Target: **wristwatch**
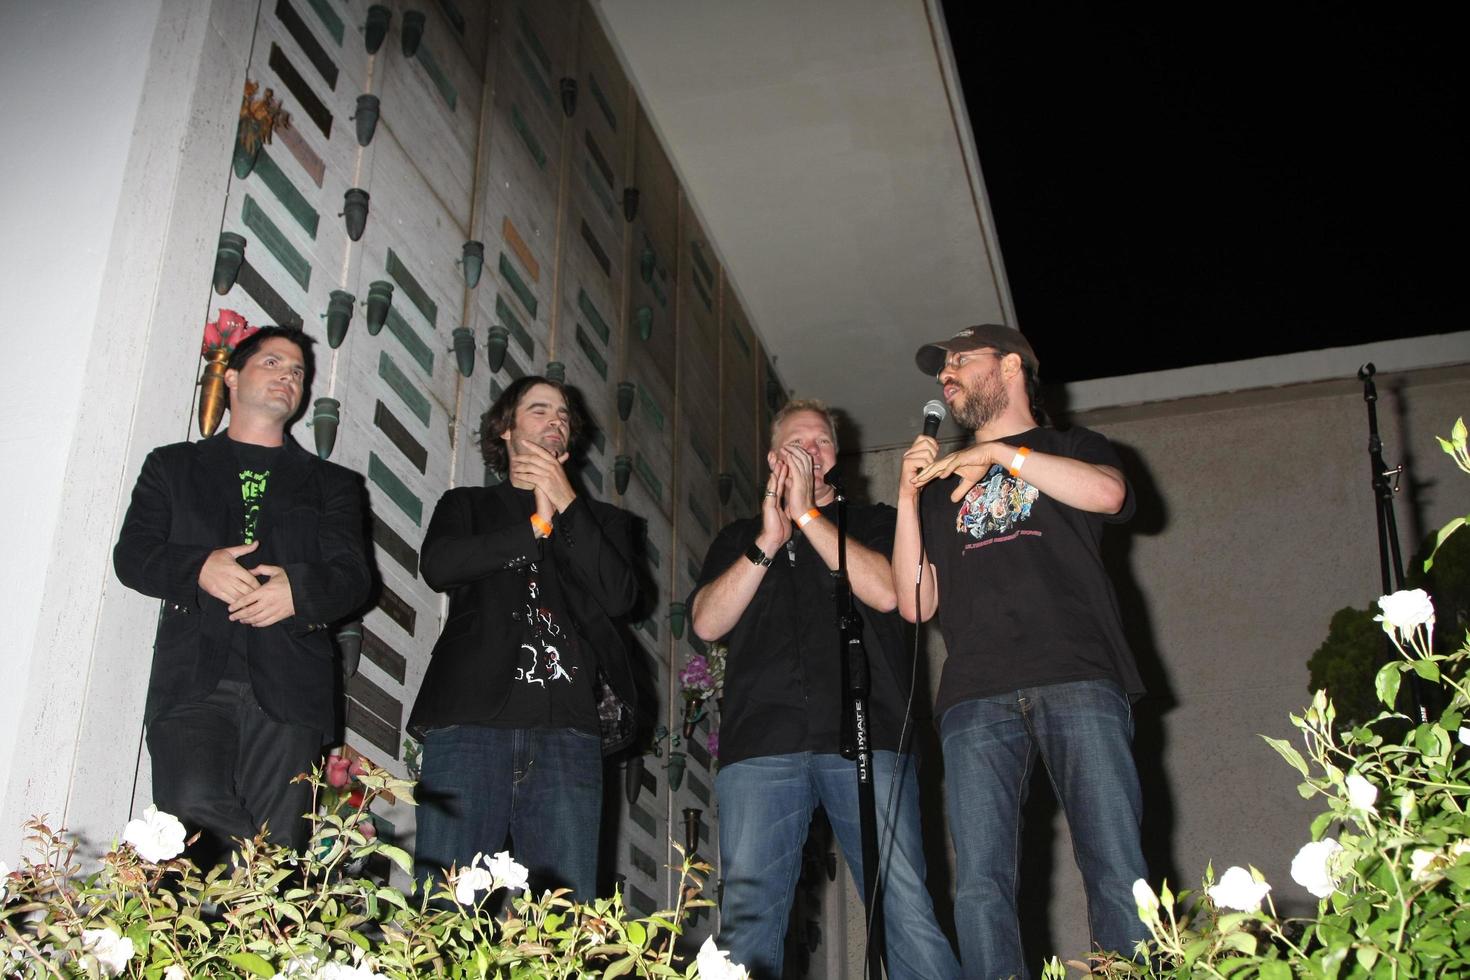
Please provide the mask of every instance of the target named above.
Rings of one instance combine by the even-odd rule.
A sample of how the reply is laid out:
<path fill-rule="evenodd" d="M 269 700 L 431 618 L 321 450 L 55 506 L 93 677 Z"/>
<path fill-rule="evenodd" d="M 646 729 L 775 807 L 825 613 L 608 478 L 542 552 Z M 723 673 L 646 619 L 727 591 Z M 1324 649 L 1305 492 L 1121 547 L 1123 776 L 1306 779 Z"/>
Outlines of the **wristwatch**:
<path fill-rule="evenodd" d="M 763 567 L 771 566 L 773 559 L 762 551 L 756 543 L 752 542 L 745 554 L 746 558 L 755 565 Z"/>

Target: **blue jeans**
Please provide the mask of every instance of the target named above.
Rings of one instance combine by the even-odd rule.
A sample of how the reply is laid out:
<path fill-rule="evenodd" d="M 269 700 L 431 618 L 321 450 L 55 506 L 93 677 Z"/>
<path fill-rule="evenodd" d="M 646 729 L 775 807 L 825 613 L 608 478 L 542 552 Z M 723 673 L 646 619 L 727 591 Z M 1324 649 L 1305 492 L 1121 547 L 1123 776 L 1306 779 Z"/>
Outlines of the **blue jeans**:
<path fill-rule="evenodd" d="M 855 763 L 836 754 L 797 753 L 755 758 L 722 766 L 716 778 L 723 890 L 719 944 L 757 980 L 774 980 L 782 975 L 783 941 L 800 869 L 801 852 L 815 807 L 823 804 L 860 893 L 863 889 L 862 853 Z M 878 750 L 873 766 L 881 866 L 879 874 L 886 928 L 888 977 L 892 980 L 948 980 L 958 975 L 958 965 L 949 943 L 936 924 L 930 896 L 925 887 L 925 861 L 922 848 L 914 757 Z M 896 760 L 899 766 L 897 794 L 891 795 Z"/>
<path fill-rule="evenodd" d="M 1085 884 L 1090 932 L 1094 948 L 1133 955 L 1135 944 L 1147 936 L 1131 894 L 1132 882 L 1147 875 L 1140 842 L 1141 795 L 1131 747 L 1133 728 L 1130 703 L 1122 688 L 1110 681 L 1085 681 L 1036 687 L 955 704 L 940 719 L 946 772 L 948 816 L 957 864 L 956 925 L 966 977 L 1027 977 L 1016 907 L 1020 831 L 1027 784 L 1039 753 L 1071 831 L 1075 858 Z"/>
<path fill-rule="evenodd" d="M 488 856 L 505 848 L 509 833 L 511 857 L 528 869 L 533 895 L 547 888 L 570 887 L 577 900 L 590 901 L 596 897 L 597 861 L 602 795 L 602 756 L 599 736 L 568 729 L 509 729 L 466 725 L 430 730 L 424 736 L 421 780 L 415 795 L 419 804 L 415 852 L 415 874 L 422 887 L 442 882 L 444 868 L 468 865 L 478 852 Z"/>

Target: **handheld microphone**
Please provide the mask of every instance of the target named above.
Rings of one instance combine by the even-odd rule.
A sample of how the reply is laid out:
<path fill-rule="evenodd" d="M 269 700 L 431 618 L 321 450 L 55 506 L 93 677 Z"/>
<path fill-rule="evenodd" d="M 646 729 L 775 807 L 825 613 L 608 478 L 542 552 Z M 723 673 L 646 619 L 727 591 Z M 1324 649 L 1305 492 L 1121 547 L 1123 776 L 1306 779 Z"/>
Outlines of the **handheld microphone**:
<path fill-rule="evenodd" d="M 923 435 L 933 438 L 937 436 L 940 425 L 947 415 L 947 410 L 943 402 L 933 398 L 923 408 L 924 421 L 923 426 Z"/>

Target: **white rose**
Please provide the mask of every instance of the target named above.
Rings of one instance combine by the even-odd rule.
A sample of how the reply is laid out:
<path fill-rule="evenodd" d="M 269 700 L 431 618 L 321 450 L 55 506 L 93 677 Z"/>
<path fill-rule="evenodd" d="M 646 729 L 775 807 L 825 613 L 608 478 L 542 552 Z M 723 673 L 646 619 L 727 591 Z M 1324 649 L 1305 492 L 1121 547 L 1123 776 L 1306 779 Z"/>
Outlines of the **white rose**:
<path fill-rule="evenodd" d="M 1378 790 L 1372 783 L 1362 776 L 1356 773 L 1351 773 L 1346 778 L 1345 782 L 1351 808 L 1369 813 L 1376 812 L 1374 806 L 1378 796 Z"/>
<path fill-rule="evenodd" d="M 108 976 L 118 976 L 125 968 L 135 953 L 133 940 L 121 936 L 111 928 L 103 929 L 87 929 L 83 931 L 83 949 L 95 957 L 103 973 Z"/>
<path fill-rule="evenodd" d="M 496 853 L 492 858 L 487 858 L 484 862 L 495 882 L 495 887 L 502 887 L 515 891 L 528 891 L 528 869 L 513 860 L 507 850 Z"/>
<path fill-rule="evenodd" d="M 1458 741 L 1463 745 L 1470 746 L 1470 726 L 1463 726 L 1459 728 L 1457 735 Z"/>
<path fill-rule="evenodd" d="M 288 959 L 283 969 L 274 975 L 273 980 L 287 980 L 294 977 L 315 977 L 316 971 L 317 957 L 311 954 L 300 957 L 292 957 Z"/>
<path fill-rule="evenodd" d="M 1424 625 L 1432 629 L 1435 621 L 1434 608 L 1427 593 L 1421 589 L 1399 591 L 1376 600 L 1383 613 L 1373 619 L 1382 622 L 1384 632 L 1412 633 L 1417 626 Z"/>
<path fill-rule="evenodd" d="M 1294 880 L 1317 898 L 1322 899 L 1332 894 L 1336 887 L 1336 881 L 1331 868 L 1334 857 L 1345 849 L 1333 838 L 1326 838 L 1320 841 L 1309 842 L 1298 851 L 1291 863 L 1291 875 Z"/>
<path fill-rule="evenodd" d="M 1437 875 L 1431 871 L 1431 866 L 1440 856 L 1440 851 L 1420 848 L 1413 851 L 1410 856 L 1410 876 L 1412 881 L 1419 882 L 1427 881 Z"/>
<path fill-rule="evenodd" d="M 129 821 L 124 828 L 122 839 L 126 843 L 131 844 L 142 859 L 149 862 L 156 863 L 176 857 L 183 851 L 186 834 L 183 826 L 177 818 L 170 814 L 158 810 L 157 805 L 150 805 L 144 812 L 143 816 Z"/>
<path fill-rule="evenodd" d="M 461 870 L 453 877 L 453 883 L 456 901 L 465 906 L 474 905 L 476 893 L 492 888 L 495 884 L 491 872 L 485 868 L 473 864 Z"/>
<path fill-rule="evenodd" d="M 1449 847 L 1449 856 L 1452 860 L 1456 860 L 1463 855 L 1470 852 L 1470 838 L 1466 838 L 1457 841 Z"/>
<path fill-rule="evenodd" d="M 697 954 L 697 964 L 699 976 L 704 980 L 749 980 L 749 974 L 746 968 L 730 961 L 729 953 L 720 950 L 716 947 L 713 937 L 707 937 Z"/>
<path fill-rule="evenodd" d="M 1262 901 L 1272 887 L 1265 882 L 1256 880 L 1248 870 L 1237 866 L 1232 866 L 1226 871 L 1217 884 L 1208 889 L 1209 898 L 1219 907 L 1249 912 L 1259 911 Z"/>
<path fill-rule="evenodd" d="M 1133 883 L 1132 892 L 1140 920 L 1146 924 L 1153 924 L 1158 922 L 1160 905 L 1158 897 L 1145 879 L 1140 878 Z"/>
<path fill-rule="evenodd" d="M 183 967 L 177 964 L 173 964 L 166 968 L 163 975 L 164 980 L 187 980 L 188 976 Z"/>

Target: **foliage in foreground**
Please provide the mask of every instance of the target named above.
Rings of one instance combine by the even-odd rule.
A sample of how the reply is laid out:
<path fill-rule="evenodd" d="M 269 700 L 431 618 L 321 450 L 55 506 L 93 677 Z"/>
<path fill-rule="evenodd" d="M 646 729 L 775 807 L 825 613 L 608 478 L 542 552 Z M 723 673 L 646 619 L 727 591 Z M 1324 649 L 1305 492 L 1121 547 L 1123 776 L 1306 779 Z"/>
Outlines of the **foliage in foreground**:
<path fill-rule="evenodd" d="M 1133 887 L 1140 917 L 1153 935 L 1137 961 L 1111 960 L 1097 971 L 1111 977 L 1202 977 L 1277 980 L 1292 978 L 1470 976 L 1470 798 L 1470 690 L 1467 686 L 1470 640 L 1459 621 L 1448 624 L 1461 642 L 1457 650 L 1434 644 L 1435 610 L 1424 590 L 1410 589 L 1380 598 L 1377 620 L 1399 655 L 1379 669 L 1373 682 L 1379 710 L 1363 724 L 1340 725 L 1333 702 L 1320 690 L 1302 716 L 1289 716 L 1302 738 L 1301 749 L 1285 740 L 1265 739 L 1301 776 L 1300 795 L 1323 804 L 1291 866 L 1292 878 L 1319 899 L 1316 914 L 1298 919 L 1278 917 L 1270 897 L 1271 886 L 1256 869 L 1230 868 L 1216 881 L 1211 868 L 1199 893 L 1172 893 L 1166 882 L 1157 892 L 1142 879 Z M 1439 696 L 1444 708 L 1422 725 L 1396 710 L 1402 680 L 1411 674 Z M 1464 421 L 1458 420 L 1450 439 L 1438 440 L 1463 472 L 1470 473 Z M 1435 551 L 1470 518 L 1454 519 L 1437 537 Z M 1047 978 L 1061 978 L 1066 968 L 1054 958 L 1043 971 Z"/>
<path fill-rule="evenodd" d="M 38 819 L 28 825 L 32 857 L 14 872 L 0 864 L 0 969 L 6 976 L 63 978 L 127 976 L 155 980 L 253 976 L 299 980 L 442 977 L 448 978 L 673 977 L 738 978 L 745 973 L 707 942 L 696 962 L 682 964 L 674 946 L 689 910 L 713 904 L 698 895 L 707 866 L 684 859 L 677 907 L 642 918 L 630 918 L 620 895 L 586 904 L 572 903 L 563 891 L 513 897 L 501 917 L 491 915 L 497 891 L 525 889 L 525 870 L 503 853 L 452 871 L 433 895 L 407 893 L 345 870 L 384 858 L 411 874 L 409 854 L 372 834 L 368 809 L 373 799 L 388 792 L 411 803 L 412 784 L 368 766 L 356 775 L 363 788 L 353 806 L 312 777 L 332 807 L 315 818 L 311 844 L 304 855 L 258 839 L 244 842 L 232 864 L 203 873 L 183 856 L 184 830 L 175 818 L 152 809 L 124 828 L 123 841 L 103 857 L 100 870 L 83 875 L 71 840 Z"/>

